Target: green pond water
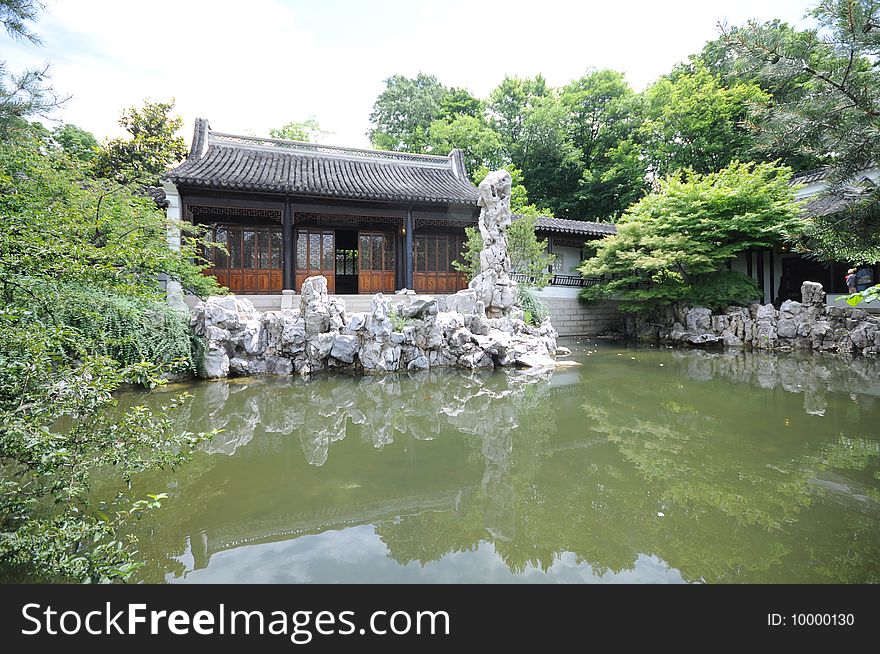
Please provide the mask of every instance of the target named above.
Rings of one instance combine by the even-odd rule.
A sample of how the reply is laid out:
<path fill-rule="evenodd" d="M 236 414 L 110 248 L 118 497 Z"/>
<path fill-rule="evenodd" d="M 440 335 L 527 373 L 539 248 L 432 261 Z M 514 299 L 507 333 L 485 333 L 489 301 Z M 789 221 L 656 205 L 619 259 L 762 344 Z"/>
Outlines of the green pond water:
<path fill-rule="evenodd" d="M 569 339 L 578 367 L 541 375 L 439 371 L 380 377 L 324 376 L 310 381 L 261 379 L 174 385 L 155 393 L 126 393 L 121 402 L 159 407 L 176 391 L 191 392 L 177 418 L 182 430 L 224 429 L 183 468 L 138 477 L 134 492 L 168 492 L 169 500 L 139 526 L 140 549 L 148 561 L 139 579 L 156 582 L 879 582 L 880 572 L 880 362 L 795 355 L 641 348 Z"/>

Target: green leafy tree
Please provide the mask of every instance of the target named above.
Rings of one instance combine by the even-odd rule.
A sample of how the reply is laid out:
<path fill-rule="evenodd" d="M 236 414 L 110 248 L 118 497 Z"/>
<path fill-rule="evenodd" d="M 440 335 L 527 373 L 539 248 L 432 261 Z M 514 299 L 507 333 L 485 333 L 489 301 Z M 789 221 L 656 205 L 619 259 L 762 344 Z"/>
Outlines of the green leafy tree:
<path fill-rule="evenodd" d="M 155 413 L 138 406 L 111 418 L 106 411 L 115 405 L 114 393 L 123 383 L 160 384 L 164 372 L 192 370 L 198 361 L 198 346 L 189 337 L 187 317 L 167 306 L 157 275 L 163 272 L 198 293 L 216 292 L 217 282 L 199 273 L 200 235 L 192 229 L 179 252 L 167 248 L 168 222 L 152 201 L 115 182 L 92 177 L 85 164 L 46 144 L 44 132 L 0 144 L 0 214 L 5 218 L 0 237 L 0 474 L 0 572 L 8 580 L 109 581 L 128 578 L 139 565 L 136 540 L 130 536 L 132 522 L 160 504 L 162 495 L 140 498 L 124 494 L 104 507 L 89 503 L 89 483 L 96 473 L 114 469 L 124 480 L 149 467 L 180 464 L 203 435 L 175 430 L 166 413 L 176 406 L 173 401 Z"/>
<path fill-rule="evenodd" d="M 856 264 L 871 264 L 880 261 L 880 192 L 872 181 L 854 184 L 845 191 L 837 191 L 848 200 L 843 207 L 831 214 L 805 218 L 803 229 L 791 239 L 795 250 L 809 257 L 823 261 L 844 261 Z"/>
<path fill-rule="evenodd" d="M 574 219 L 614 219 L 646 191 L 645 166 L 637 141 L 638 107 L 635 95 L 620 73 L 608 70 L 591 72 L 560 89 L 558 93 L 548 93 L 536 101 L 522 124 L 517 148 L 532 198 L 552 208 L 557 216 Z"/>
<path fill-rule="evenodd" d="M 146 102 L 142 108 L 131 107 L 123 111 L 119 123 L 129 134 L 129 138 L 113 138 L 100 149 L 94 163 L 95 173 L 99 176 L 125 183 L 156 184 L 171 166 L 182 160 L 188 154 L 184 139 L 177 134 L 184 123 L 181 117 L 173 115 L 174 100 L 170 102 Z"/>
<path fill-rule="evenodd" d="M 97 153 L 99 148 L 99 143 L 93 134 L 76 126 L 68 123 L 55 128 L 52 133 L 53 139 L 60 145 L 64 152 L 70 156 L 85 162 L 93 160 Z"/>
<path fill-rule="evenodd" d="M 754 137 L 744 124 L 754 106 L 768 103 L 770 97 L 754 83 L 736 83 L 727 88 L 719 78 L 702 65 L 695 65 L 692 70 L 680 69 L 654 83 L 644 93 L 644 120 L 640 128 L 646 158 L 654 175 L 660 177 L 685 168 L 701 173 L 716 172 L 734 160 L 749 160 L 754 144 Z"/>
<path fill-rule="evenodd" d="M 841 193 L 843 188 L 859 180 L 863 170 L 880 163 L 880 73 L 877 63 L 880 56 L 880 3 L 875 0 L 823 0 L 812 12 L 818 27 L 793 35 L 778 24 L 751 22 L 738 29 L 724 29 L 722 37 L 737 59 L 738 68 L 747 71 L 769 86 L 796 86 L 803 91 L 781 97 L 758 113 L 754 119 L 763 146 L 771 149 L 782 144 L 795 147 L 805 156 L 829 163 L 830 194 Z M 880 260 L 880 193 L 875 190 L 849 209 L 813 218 L 800 248 L 819 259 L 873 262 Z"/>
<path fill-rule="evenodd" d="M 401 75 L 395 75 L 385 80 L 386 88 L 377 98 L 370 116 L 371 127 L 367 134 L 375 148 L 417 153 L 424 153 L 428 145 L 427 137 L 432 122 L 442 118 L 442 107 L 448 91 L 434 76 L 420 73 L 415 78 L 411 79 Z"/>
<path fill-rule="evenodd" d="M 794 172 L 810 170 L 826 164 L 828 157 L 808 148 L 802 148 L 791 134 L 783 139 L 771 139 L 762 131 L 763 121 L 762 115 L 771 107 L 805 101 L 810 93 L 809 76 L 805 74 L 782 77 L 763 76 L 757 73 L 754 65 L 727 44 L 731 37 L 744 28 L 736 26 L 730 27 L 725 26 L 725 34 L 707 43 L 700 52 L 690 57 L 690 63 L 681 68 L 692 73 L 703 66 L 716 76 L 725 87 L 730 88 L 738 84 L 756 84 L 771 97 L 769 102 L 752 106 L 744 122 L 754 137 L 752 154 L 756 161 L 778 161 L 792 168 Z M 800 32 L 785 22 L 775 20 L 767 23 L 768 28 L 776 31 L 785 42 L 793 42 L 803 37 Z"/>
<path fill-rule="evenodd" d="M 595 256 L 585 262 L 580 269 L 584 276 L 604 278 L 603 283 L 582 290 L 584 299 L 616 298 L 621 300 L 621 309 L 631 311 L 646 311 L 671 302 L 683 302 L 716 308 L 756 300 L 759 294 L 754 282 L 744 275 L 725 270 L 725 265 L 743 251 L 773 246 L 801 228 L 799 209 L 790 183 L 790 170 L 774 164 L 746 164 L 735 162 L 718 172 L 705 175 L 692 172 L 664 178 L 657 192 L 651 193 L 628 210 L 618 224 L 618 234 L 601 240 Z"/>
<path fill-rule="evenodd" d="M 562 128 L 564 118 L 562 108 L 555 96 L 549 95 L 540 100 L 525 120 L 519 143 L 522 150 L 522 171 L 528 182 L 529 195 L 534 201 L 549 207 L 561 217 L 578 218 L 560 213 L 559 208 L 578 186 L 583 171 L 578 150 L 570 141 Z"/>
<path fill-rule="evenodd" d="M 482 120 L 484 116 L 484 102 L 471 94 L 464 88 L 453 87 L 446 90 L 440 104 L 440 111 L 439 116 L 441 120 L 452 121 L 459 117 L 469 117 Z"/>
<path fill-rule="evenodd" d="M 290 122 L 279 128 L 273 128 L 269 130 L 270 137 L 275 138 L 306 142 L 318 142 L 324 139 L 333 133 L 323 129 L 317 120 L 315 116 L 311 116 L 303 122 Z"/>
<path fill-rule="evenodd" d="M 34 0 L 0 0 L 0 22 L 9 35 L 15 38 L 23 39 L 35 44 L 40 44 L 41 40 L 30 28 L 29 23 L 34 22 L 43 6 L 41 2 Z"/>
<path fill-rule="evenodd" d="M 29 69 L 17 74 L 8 71 L 4 60 L 0 60 L 0 139 L 6 139 L 16 132 L 26 132 L 29 128 L 24 117 L 33 116 L 43 116 L 64 104 L 69 97 L 56 94 L 49 83 L 49 68 L 48 64 L 39 68 Z M 36 45 L 41 45 L 41 39 L 30 27 L 30 23 L 35 21 L 43 5 L 36 0 L 0 0 L 0 21 L 9 36 L 14 39 L 24 40 Z"/>
<path fill-rule="evenodd" d="M 500 136 L 510 161 L 518 166 L 522 166 L 522 153 L 520 149 L 520 142 L 525 122 L 540 100 L 551 92 L 541 74 L 533 78 L 521 78 L 508 76 L 491 92 L 487 106 L 491 126 Z"/>
<path fill-rule="evenodd" d="M 485 167 L 495 169 L 501 166 L 505 161 L 501 141 L 497 134 L 480 118 L 469 115 L 460 115 L 450 120 L 437 120 L 431 123 L 427 136 L 427 150 L 434 154 L 445 155 L 455 148 L 463 150 L 466 167 L 470 172 Z"/>
<path fill-rule="evenodd" d="M 850 182 L 865 168 L 876 164 L 880 157 L 880 73 L 876 65 L 880 53 L 880 4 L 875 0 L 823 0 L 811 13 L 817 23 L 817 28 L 795 33 L 776 22 L 762 24 L 754 21 L 735 29 L 723 28 L 722 37 L 737 59 L 737 70 L 745 70 L 771 88 L 799 86 L 803 91 L 777 98 L 754 118 L 761 137 L 768 144 L 779 142 L 797 143 L 802 150 L 832 164 L 833 179 L 838 185 Z"/>
<path fill-rule="evenodd" d="M 635 95 L 620 72 L 608 70 L 600 70 L 591 72 L 560 89 L 559 101 L 562 109 L 562 129 L 576 152 L 580 164 L 581 176 L 568 198 L 561 199 L 557 212 L 561 215 L 580 218 L 592 217 L 599 219 L 618 216 L 645 192 L 645 168 L 638 149 L 633 142 L 637 123 Z"/>

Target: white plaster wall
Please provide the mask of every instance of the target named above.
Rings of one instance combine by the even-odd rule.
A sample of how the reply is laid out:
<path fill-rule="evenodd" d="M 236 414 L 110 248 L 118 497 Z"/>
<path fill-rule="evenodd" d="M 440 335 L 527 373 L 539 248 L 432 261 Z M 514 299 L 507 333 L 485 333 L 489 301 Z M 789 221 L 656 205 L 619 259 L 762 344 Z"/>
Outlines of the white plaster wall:
<path fill-rule="evenodd" d="M 757 283 L 759 261 L 763 259 L 764 281 L 764 302 L 771 302 L 775 299 L 782 273 L 782 256 L 778 251 L 765 251 L 758 253 L 740 253 L 731 262 L 731 270 L 748 275 L 748 256 L 752 257 L 752 271 L 751 276 Z M 773 275 L 771 280 L 770 269 L 771 256 L 773 263 Z"/>
<path fill-rule="evenodd" d="M 181 233 L 179 225 L 181 221 L 181 204 L 179 192 L 174 184 L 164 180 L 163 185 L 169 205 L 166 209 L 166 216 L 169 222 L 167 241 L 170 249 L 179 251 L 181 246 Z M 187 305 L 185 301 L 182 287 L 180 283 L 174 280 L 167 280 L 165 285 L 167 302 L 173 307 L 180 310 L 187 310 Z"/>
<path fill-rule="evenodd" d="M 576 299 L 581 288 L 577 287 L 553 286 L 552 285 L 544 288 L 537 292 L 537 296 L 543 299 L 554 298 L 563 298 Z"/>
<path fill-rule="evenodd" d="M 554 246 L 552 252 L 557 258 L 554 264 L 554 273 L 564 275 L 578 275 L 577 267 L 581 265 L 581 252 L 580 248 L 565 246 Z"/>

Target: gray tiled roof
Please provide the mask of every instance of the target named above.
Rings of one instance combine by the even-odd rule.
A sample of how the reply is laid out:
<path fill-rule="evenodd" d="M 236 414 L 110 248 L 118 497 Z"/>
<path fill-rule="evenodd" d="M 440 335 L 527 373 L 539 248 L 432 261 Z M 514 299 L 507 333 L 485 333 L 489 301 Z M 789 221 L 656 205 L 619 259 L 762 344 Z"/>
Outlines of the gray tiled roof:
<path fill-rule="evenodd" d="M 598 236 L 602 236 L 613 235 L 617 233 L 616 226 L 610 223 L 601 223 L 539 216 L 537 220 L 536 231 L 573 234 L 577 235 Z M 522 216 L 514 214 L 513 219 L 516 220 Z"/>
<path fill-rule="evenodd" d="M 868 199 L 873 191 L 873 187 L 868 181 L 861 185 L 849 187 L 840 193 L 813 196 L 802 206 L 802 215 L 806 217 L 821 217 L 831 215 L 852 207 L 858 203 Z"/>
<path fill-rule="evenodd" d="M 461 151 L 453 150 L 447 157 L 328 146 L 301 142 L 226 134 L 212 131 L 206 119 L 197 119 L 192 147 L 187 160 L 167 175 L 174 184 L 231 190 L 283 193 L 300 196 L 476 206 L 477 190 L 468 178 Z"/>
<path fill-rule="evenodd" d="M 794 184 L 808 184 L 825 179 L 830 173 L 830 168 L 825 167 L 815 169 L 798 173 L 792 176 L 791 183 Z"/>

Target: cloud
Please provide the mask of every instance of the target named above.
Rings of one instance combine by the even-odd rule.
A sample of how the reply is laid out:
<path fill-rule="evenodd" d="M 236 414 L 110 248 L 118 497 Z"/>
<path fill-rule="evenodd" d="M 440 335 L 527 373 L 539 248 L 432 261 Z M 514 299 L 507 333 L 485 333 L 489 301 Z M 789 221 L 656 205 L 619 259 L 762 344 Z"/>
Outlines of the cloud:
<path fill-rule="evenodd" d="M 122 108 L 149 99 L 176 98 L 178 112 L 185 117 L 188 138 L 195 116 L 206 116 L 219 131 L 266 134 L 270 128 L 313 115 L 333 134 L 327 142 L 364 147 L 370 110 L 388 75 L 433 72 L 445 84 L 465 87 L 483 97 L 506 75 L 544 74 L 552 85 L 562 85 L 592 67 L 623 70 L 634 87 L 641 88 L 716 35 L 715 22 L 726 18 L 735 23 L 751 17 L 798 20 L 808 4 L 791 0 L 691 1 L 666 3 L 620 0 L 614 3 L 557 1 L 492 3 L 452 0 L 417 2 L 282 2 L 278 0 L 230 1 L 153 0 L 149 3 L 85 0 L 74 2 L 51 2 L 35 29 L 44 37 L 44 48 L 12 42 L 5 56 L 12 71 L 51 60 L 55 89 L 74 95 L 59 117 L 92 131 L 101 138 L 118 134 L 117 119 Z"/>

